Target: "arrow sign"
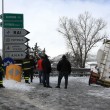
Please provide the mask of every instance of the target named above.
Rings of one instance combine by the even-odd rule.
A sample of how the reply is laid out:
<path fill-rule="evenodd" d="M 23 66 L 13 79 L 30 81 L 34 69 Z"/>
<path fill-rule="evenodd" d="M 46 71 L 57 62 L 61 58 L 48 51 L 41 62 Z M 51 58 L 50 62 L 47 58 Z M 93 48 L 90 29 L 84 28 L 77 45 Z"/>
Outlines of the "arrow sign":
<path fill-rule="evenodd" d="M 25 37 L 5 37 L 4 39 L 4 43 L 25 43 L 29 41 L 29 39 Z"/>
<path fill-rule="evenodd" d="M 13 45 L 5 45 L 5 51 L 9 52 L 8 51 L 10 52 L 11 51 L 17 52 L 16 51 L 18 52 L 21 51 L 25 51 L 27 48 L 28 47 L 24 44 L 17 44 Z"/>
<path fill-rule="evenodd" d="M 8 28 L 4 28 L 4 36 L 7 37 L 5 36 L 10 37 L 21 37 L 25 36 L 30 33 L 30 32 L 24 29 L 17 29 L 13 28 L 13 29 Z"/>
<path fill-rule="evenodd" d="M 24 59 L 26 55 L 26 53 L 24 52 L 5 52 L 5 57 L 9 57 L 15 59 Z"/>

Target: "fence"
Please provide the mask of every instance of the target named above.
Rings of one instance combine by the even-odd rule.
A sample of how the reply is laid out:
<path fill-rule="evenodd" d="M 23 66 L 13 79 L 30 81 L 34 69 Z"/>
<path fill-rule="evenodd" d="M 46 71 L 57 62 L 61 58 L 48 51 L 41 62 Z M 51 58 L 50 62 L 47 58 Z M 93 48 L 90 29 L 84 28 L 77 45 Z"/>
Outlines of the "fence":
<path fill-rule="evenodd" d="M 71 75 L 74 76 L 89 76 L 90 74 L 91 69 L 89 68 L 72 68 L 72 70 Z M 52 67 L 52 71 L 51 75 L 54 76 L 58 75 L 58 72 L 56 68 L 54 67 Z"/>

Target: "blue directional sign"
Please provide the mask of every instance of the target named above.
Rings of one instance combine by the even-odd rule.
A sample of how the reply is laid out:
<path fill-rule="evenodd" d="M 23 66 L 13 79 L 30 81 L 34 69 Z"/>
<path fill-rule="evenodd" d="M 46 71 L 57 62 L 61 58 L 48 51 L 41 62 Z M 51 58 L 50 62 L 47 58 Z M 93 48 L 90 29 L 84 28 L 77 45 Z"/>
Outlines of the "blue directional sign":
<path fill-rule="evenodd" d="M 8 65 L 13 64 L 14 64 L 14 60 L 12 58 L 8 57 L 3 59 L 3 65 L 5 69 Z"/>

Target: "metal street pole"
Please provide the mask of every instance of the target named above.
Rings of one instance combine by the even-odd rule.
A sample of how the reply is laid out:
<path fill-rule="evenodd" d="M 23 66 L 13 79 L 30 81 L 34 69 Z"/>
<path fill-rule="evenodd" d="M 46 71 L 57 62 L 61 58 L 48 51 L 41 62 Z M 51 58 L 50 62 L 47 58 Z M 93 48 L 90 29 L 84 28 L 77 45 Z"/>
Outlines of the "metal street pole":
<path fill-rule="evenodd" d="M 3 28 L 4 24 L 4 0 L 2 0 L 2 57 L 4 60 L 4 26 Z"/>

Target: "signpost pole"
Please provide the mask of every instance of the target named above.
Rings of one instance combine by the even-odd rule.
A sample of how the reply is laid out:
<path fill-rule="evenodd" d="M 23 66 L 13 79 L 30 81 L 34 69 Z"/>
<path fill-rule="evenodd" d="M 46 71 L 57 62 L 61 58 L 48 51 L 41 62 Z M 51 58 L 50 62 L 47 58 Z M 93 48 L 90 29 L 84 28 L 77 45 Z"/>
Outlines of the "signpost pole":
<path fill-rule="evenodd" d="M 4 60 L 4 26 L 3 28 L 4 24 L 4 20 L 3 18 L 4 12 L 4 0 L 2 0 L 2 57 Z"/>

